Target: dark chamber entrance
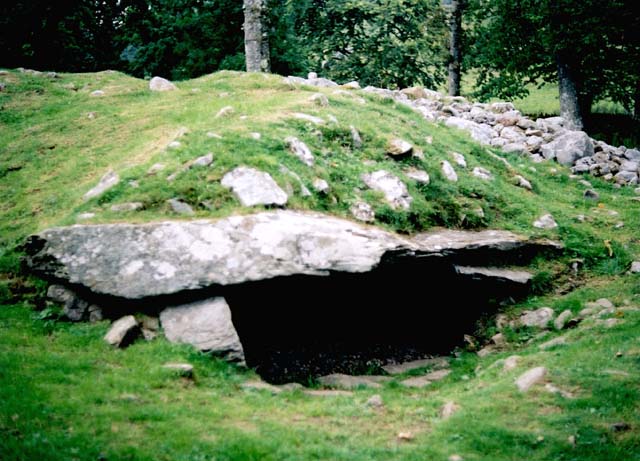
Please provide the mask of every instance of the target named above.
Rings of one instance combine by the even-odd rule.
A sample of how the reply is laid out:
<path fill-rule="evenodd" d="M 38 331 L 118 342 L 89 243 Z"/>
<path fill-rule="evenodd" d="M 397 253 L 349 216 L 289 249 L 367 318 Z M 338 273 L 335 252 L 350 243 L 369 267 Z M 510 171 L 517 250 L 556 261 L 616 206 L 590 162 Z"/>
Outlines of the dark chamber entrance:
<path fill-rule="evenodd" d="M 388 264 L 371 272 L 360 274 L 335 273 L 329 276 L 291 276 L 225 288 L 225 296 L 232 310 L 234 324 L 244 347 L 247 363 L 269 382 L 280 383 L 295 381 L 307 384 L 311 377 L 333 373 L 364 374 L 373 372 L 388 361 L 406 361 L 434 354 L 446 354 L 463 343 L 463 335 L 474 331 L 478 319 L 485 313 L 493 313 L 502 299 L 524 294 L 523 287 L 501 281 L 480 280 L 458 274 L 452 264 L 441 258 L 427 258 Z"/>

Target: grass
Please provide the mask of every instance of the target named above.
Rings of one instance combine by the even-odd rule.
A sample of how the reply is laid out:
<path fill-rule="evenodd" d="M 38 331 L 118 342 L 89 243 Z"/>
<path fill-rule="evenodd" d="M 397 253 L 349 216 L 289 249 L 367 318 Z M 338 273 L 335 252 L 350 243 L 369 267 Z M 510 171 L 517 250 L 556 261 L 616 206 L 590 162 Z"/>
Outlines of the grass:
<path fill-rule="evenodd" d="M 316 210 L 348 218 L 350 205 L 360 197 L 375 207 L 378 226 L 409 234 L 439 226 L 458 228 L 500 228 L 563 241 L 567 251 L 556 261 L 534 260 L 538 293 L 509 311 L 549 305 L 559 312 L 567 307 L 576 313 L 584 303 L 607 295 L 619 305 L 639 305 L 639 276 L 624 275 L 631 261 L 640 255 L 640 205 L 631 191 L 588 177 L 602 199 L 597 203 L 583 199 L 584 186 L 570 177 L 569 169 L 553 164 L 533 164 L 527 159 L 507 154 L 511 170 L 461 132 L 426 122 L 406 107 L 356 91 L 350 96 L 333 94 L 332 89 L 290 88 L 279 77 L 223 72 L 180 83 L 178 92 L 150 93 L 145 82 L 118 73 L 64 74 L 55 79 L 12 72 L 0 78 L 8 84 L 0 99 L 0 459 L 233 460 L 381 459 L 390 460 L 445 459 L 456 452 L 468 460 L 629 460 L 640 459 L 640 439 L 637 431 L 640 364 L 639 313 L 622 312 L 624 323 L 612 329 L 587 324 L 569 332 L 570 345 L 540 352 L 530 330 L 511 332 L 511 350 L 481 359 L 465 351 L 453 361 L 453 373 L 444 381 L 423 390 L 407 390 L 392 382 L 380 390 L 386 409 L 378 412 L 363 405 L 374 391 L 358 390 L 352 398 L 316 399 L 297 391 L 273 395 L 239 388 L 253 374 L 161 339 L 115 351 L 101 341 L 108 324 L 70 324 L 53 320 L 55 310 L 32 311 L 33 304 L 42 309 L 42 283 L 28 278 L 19 270 L 20 245 L 29 234 L 51 226 L 77 224 L 80 213 L 96 213 L 87 223 L 179 219 L 166 204 L 167 198 L 181 198 L 195 208 L 197 218 L 213 218 L 254 211 L 241 208 L 234 196 L 220 185 L 220 177 L 240 163 L 268 171 L 280 185 L 293 191 L 287 209 Z M 366 190 L 360 174 L 384 168 L 407 180 L 402 170 L 410 166 L 424 168 L 433 179 L 428 187 L 406 180 L 414 201 L 409 211 L 391 210 L 377 193 Z M 525 396 L 517 392 L 512 380 L 529 366 L 547 365 L 554 383 L 577 393 L 571 400 L 537 390 Z M 392 137 L 403 137 L 424 152 L 424 160 L 391 161 L 384 154 L 384 146 Z M 281 171 L 281 164 L 299 175 L 308 189 L 316 176 L 327 180 L 332 188 L 330 196 L 301 197 L 298 183 Z M 440 174 L 440 163 L 454 151 L 465 154 L 469 165 L 454 185 Z M 101 197 L 84 203 L 83 195 L 111 168 L 123 178 L 119 185 Z M 287 151 L 284 138 L 295 135 L 308 144 L 317 159 L 313 168 L 305 166 Z M 196 366 L 196 379 L 193 383 L 164 372 L 160 366 L 167 361 L 188 361 Z M 212 151 L 213 166 L 181 172 L 174 182 L 165 179 L 188 161 Z M 524 358 L 519 370 L 504 374 L 490 364 L 517 351 Z M 560 225 L 556 231 L 540 231 L 531 227 L 532 220 L 550 211 Z M 463 409 L 445 422 L 438 417 L 439 408 L 447 400 L 455 400 Z M 121 214 L 109 210 L 113 203 L 143 202 L 142 211 Z M 328 122 L 320 127 L 293 118 L 295 111 L 323 117 Z M 486 183 L 469 174 L 476 165 L 492 170 L 496 180 Z M 514 186 L 511 179 L 516 172 L 533 182 L 533 193 Z M 361 132 L 365 147 L 353 149 L 348 129 L 352 124 Z M 329 108 L 318 107 L 308 100 L 318 90 L 329 96 Z M 619 421 L 630 423 L 632 430 L 613 433 L 608 426 Z M 577 257 L 584 263 L 579 277 L 572 275 L 568 266 Z M 146 170 L 159 161 L 167 166 L 160 174 L 149 176 Z M 409 431 L 415 438 L 399 443 L 396 434 Z M 215 117 L 225 105 L 235 109 L 228 117 Z M 89 95 L 98 88 L 106 92 L 102 98 Z M 176 149 L 166 148 L 176 138 L 182 144 Z M 566 440 L 570 436 L 578 437 L 575 448 Z M 609 368 L 628 374 L 603 374 Z M 252 139 L 251 132 L 260 132 L 261 140 Z M 215 131 L 222 139 L 206 135 Z"/>

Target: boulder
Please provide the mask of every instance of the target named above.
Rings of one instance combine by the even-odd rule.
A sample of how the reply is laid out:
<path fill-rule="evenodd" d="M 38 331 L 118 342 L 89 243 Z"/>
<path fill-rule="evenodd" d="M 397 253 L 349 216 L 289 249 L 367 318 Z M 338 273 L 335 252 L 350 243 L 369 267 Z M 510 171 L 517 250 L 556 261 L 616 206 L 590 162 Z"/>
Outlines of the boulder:
<path fill-rule="evenodd" d="M 362 148 L 363 143 L 359 131 L 354 126 L 350 126 L 350 130 L 352 141 L 352 145 L 354 149 L 358 149 Z"/>
<path fill-rule="evenodd" d="M 395 159 L 399 159 L 409 157 L 413 150 L 413 146 L 408 142 L 401 139 L 392 139 L 389 143 L 386 149 L 386 153 L 390 156 Z"/>
<path fill-rule="evenodd" d="M 556 159 L 561 164 L 571 166 L 579 159 L 585 157 L 594 155 L 594 147 L 592 142 L 588 135 L 582 131 L 569 131 L 558 137 L 553 141 L 541 147 L 540 149 L 543 156 L 548 159 Z"/>
<path fill-rule="evenodd" d="M 640 273 L 640 261 L 635 261 L 631 263 L 630 272 L 632 273 Z"/>
<path fill-rule="evenodd" d="M 214 220 L 172 221 L 143 224 L 127 224 L 79 225 L 49 229 L 29 238 L 25 246 L 25 263 L 36 275 L 86 287 L 95 293 L 131 299 L 173 294 L 221 285 L 229 285 L 293 275 L 326 275 L 332 272 L 358 273 L 367 272 L 385 262 L 413 261 L 417 256 L 446 257 L 462 260 L 469 255 L 482 253 L 490 259 L 514 257 L 518 255 L 561 248 L 560 244 L 544 240 L 531 240 L 506 231 L 485 230 L 480 232 L 440 230 L 407 237 L 331 216 L 315 213 L 279 210 Z"/>
<path fill-rule="evenodd" d="M 319 193 L 325 195 L 329 194 L 330 190 L 331 190 L 329 185 L 327 181 L 323 179 L 319 178 L 315 178 L 313 181 L 312 185 L 314 190 Z"/>
<path fill-rule="evenodd" d="M 553 229 L 558 227 L 558 225 L 551 214 L 545 214 L 532 223 L 534 227 L 542 229 Z"/>
<path fill-rule="evenodd" d="M 554 312 L 552 308 L 547 307 L 543 307 L 533 311 L 526 311 L 521 315 L 517 321 L 517 324 L 521 326 L 543 328 L 547 328 L 549 323 L 554 317 Z"/>
<path fill-rule="evenodd" d="M 458 177 L 456 172 L 452 166 L 448 161 L 445 160 L 441 162 L 441 164 L 442 172 L 445 178 L 450 181 L 452 182 L 456 182 L 458 181 Z"/>
<path fill-rule="evenodd" d="M 449 367 L 449 361 L 444 357 L 431 358 L 418 360 L 396 364 L 391 364 L 383 366 L 382 368 L 387 374 L 395 375 L 404 373 L 421 368 L 433 368 L 440 369 Z"/>
<path fill-rule="evenodd" d="M 325 107 L 329 106 L 329 101 L 326 95 L 325 95 L 321 93 L 316 93 L 309 98 L 310 101 L 321 107 Z"/>
<path fill-rule="evenodd" d="M 161 77 L 156 76 L 151 79 L 149 83 L 149 89 L 152 91 L 170 91 L 177 90 L 177 86 L 168 80 Z"/>
<path fill-rule="evenodd" d="M 293 117 L 299 120 L 310 122 L 316 125 L 323 125 L 326 123 L 324 119 L 318 117 L 303 113 L 295 113 L 294 112 Z"/>
<path fill-rule="evenodd" d="M 396 176 L 385 170 L 379 170 L 369 174 L 363 174 L 361 178 L 366 185 L 372 189 L 383 193 L 386 201 L 392 208 L 396 209 L 398 208 L 406 210 L 410 209 L 413 199 L 409 194 L 406 185 Z"/>
<path fill-rule="evenodd" d="M 288 200 L 288 196 L 278 185 L 269 174 L 252 168 L 241 166 L 224 175 L 221 182 L 222 186 L 231 189 L 243 206 L 249 207 L 259 205 L 275 205 L 282 206 L 286 204 Z"/>
<path fill-rule="evenodd" d="M 188 304 L 170 307 L 162 311 L 160 315 L 160 320 L 167 339 L 172 342 L 189 344 L 201 351 L 209 352 L 224 357 L 226 360 L 244 362 L 244 354 L 242 345 L 231 319 L 231 312 L 224 298 L 218 297 Z"/>
<path fill-rule="evenodd" d="M 420 184 L 428 185 L 430 182 L 430 178 L 427 172 L 423 170 L 421 170 L 414 168 L 409 168 L 404 171 L 404 175 Z"/>
<path fill-rule="evenodd" d="M 482 167 L 475 167 L 472 172 L 473 176 L 486 181 L 491 180 L 493 180 L 493 177 L 492 173 L 488 170 Z"/>
<path fill-rule="evenodd" d="M 358 201 L 350 207 L 350 212 L 354 218 L 358 220 L 363 222 L 370 223 L 375 221 L 375 213 L 371 206 L 365 202 L 361 201 Z"/>
<path fill-rule="evenodd" d="M 139 333 L 139 327 L 137 322 L 132 315 L 128 315 L 119 319 L 113 323 L 104 338 L 106 342 L 113 346 L 120 347 L 124 347 L 133 342 Z"/>
<path fill-rule="evenodd" d="M 87 201 L 96 197 L 100 196 L 110 189 L 117 185 L 119 183 L 120 179 L 119 175 L 113 171 L 109 171 L 104 175 L 101 178 L 98 184 L 86 193 L 83 197 L 84 200 Z"/>
<path fill-rule="evenodd" d="M 167 200 L 167 202 L 172 210 L 174 212 L 181 215 L 191 216 L 195 215 L 195 212 L 191 206 L 185 202 L 176 198 Z"/>
<path fill-rule="evenodd" d="M 466 131 L 470 134 L 472 138 L 482 144 L 487 145 L 491 143 L 492 138 L 496 137 L 496 133 L 492 130 L 490 126 L 485 124 L 479 124 L 475 122 L 458 117 L 448 117 L 445 122 L 445 126 L 454 127 Z"/>
<path fill-rule="evenodd" d="M 547 373 L 547 369 L 544 367 L 537 367 L 527 371 L 519 377 L 516 381 L 516 386 L 520 392 L 526 392 L 534 385 L 543 383 L 546 377 Z"/>

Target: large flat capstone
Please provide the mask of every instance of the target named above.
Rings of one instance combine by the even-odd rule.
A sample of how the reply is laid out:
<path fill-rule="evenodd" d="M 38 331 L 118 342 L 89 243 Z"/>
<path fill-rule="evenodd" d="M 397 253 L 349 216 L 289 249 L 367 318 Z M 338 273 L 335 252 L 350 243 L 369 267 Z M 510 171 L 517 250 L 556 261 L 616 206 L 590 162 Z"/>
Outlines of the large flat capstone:
<path fill-rule="evenodd" d="M 279 210 L 243 216 L 235 216 L 214 221 L 165 222 L 136 224 L 77 225 L 46 230 L 29 238 L 25 247 L 27 264 L 35 274 L 65 283 L 84 286 L 94 293 L 133 299 L 175 294 L 188 290 L 237 284 L 294 275 L 327 275 L 333 272 L 361 273 L 370 271 L 383 263 L 423 257 L 452 257 L 464 260 L 464 255 L 484 251 L 495 255 L 532 248 L 559 248 L 559 244 L 547 241 L 534 241 L 507 231 L 490 231 L 474 232 L 446 230 L 422 234 L 409 238 L 343 219 L 315 213 Z"/>

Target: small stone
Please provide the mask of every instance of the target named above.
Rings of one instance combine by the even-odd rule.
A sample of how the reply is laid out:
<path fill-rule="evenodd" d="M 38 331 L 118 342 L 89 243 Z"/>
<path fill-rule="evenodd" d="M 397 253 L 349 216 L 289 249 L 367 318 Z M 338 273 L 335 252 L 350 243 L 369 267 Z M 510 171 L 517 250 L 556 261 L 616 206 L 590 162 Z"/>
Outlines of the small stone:
<path fill-rule="evenodd" d="M 463 457 L 457 454 L 452 454 L 454 455 L 449 456 L 448 461 L 464 461 Z"/>
<path fill-rule="evenodd" d="M 352 81 L 342 85 L 342 86 L 349 89 L 357 90 L 361 88 L 359 82 L 357 81 Z"/>
<path fill-rule="evenodd" d="M 458 411 L 462 408 L 459 405 L 452 401 L 448 401 L 440 408 L 439 413 L 440 418 L 445 419 L 447 419 L 452 416 Z"/>
<path fill-rule="evenodd" d="M 423 375 L 419 377 L 415 377 L 406 379 L 400 382 L 401 385 L 405 387 L 416 388 L 420 388 L 425 387 L 433 383 Z"/>
<path fill-rule="evenodd" d="M 173 211 L 178 214 L 191 216 L 195 215 L 195 213 L 191 206 L 183 201 L 174 198 L 166 201 L 170 206 Z"/>
<path fill-rule="evenodd" d="M 310 167 L 314 165 L 314 157 L 310 150 L 306 144 L 295 137 L 286 137 L 285 142 L 290 151 L 297 157 L 306 165 Z"/>
<path fill-rule="evenodd" d="M 410 156 L 413 150 L 413 146 L 408 142 L 399 138 L 395 138 L 390 141 L 387 147 L 386 152 L 390 156 L 395 159 L 401 159 Z"/>
<path fill-rule="evenodd" d="M 111 211 L 116 212 L 129 212 L 138 210 L 143 208 L 143 203 L 139 202 L 130 202 L 128 203 L 124 203 L 112 205 L 110 208 Z"/>
<path fill-rule="evenodd" d="M 549 322 L 553 319 L 554 315 L 553 309 L 547 307 L 543 307 L 533 311 L 526 311 L 521 315 L 517 321 L 519 325 L 528 327 L 547 328 Z"/>
<path fill-rule="evenodd" d="M 585 199 L 591 200 L 598 201 L 600 198 L 599 194 L 594 190 L 590 189 L 588 189 L 584 191 L 583 195 Z"/>
<path fill-rule="evenodd" d="M 207 137 L 217 139 L 222 139 L 224 138 L 220 135 L 216 133 L 212 132 L 207 132 L 206 135 Z"/>
<path fill-rule="evenodd" d="M 360 387 L 377 388 L 382 387 L 382 383 L 388 382 L 391 378 L 383 376 L 355 376 L 338 373 L 329 375 L 318 377 L 318 382 L 324 386 L 351 390 L 352 389 L 356 389 Z"/>
<path fill-rule="evenodd" d="M 189 167 L 187 168 L 196 167 L 205 167 L 210 166 L 213 162 L 213 153 L 209 153 L 203 156 L 202 156 L 195 159 L 187 165 Z"/>
<path fill-rule="evenodd" d="M 405 432 L 399 432 L 397 435 L 397 439 L 400 441 L 410 441 L 414 439 L 414 436 L 412 432 L 407 431 Z"/>
<path fill-rule="evenodd" d="M 96 213 L 92 213 L 88 212 L 86 213 L 82 213 L 77 216 L 77 219 L 80 220 L 86 220 L 94 218 L 96 215 Z"/>
<path fill-rule="evenodd" d="M 281 393 L 282 389 L 278 387 L 265 382 L 260 380 L 256 380 L 254 381 L 249 381 L 241 384 L 241 388 L 245 390 L 254 390 L 263 391 L 261 390 L 267 391 L 274 395 Z"/>
<path fill-rule="evenodd" d="M 386 201 L 394 209 L 400 208 L 405 210 L 409 210 L 413 199 L 410 195 L 405 184 L 396 176 L 385 170 L 379 170 L 369 174 L 363 174 L 361 178 L 366 185 L 372 189 L 383 193 Z"/>
<path fill-rule="evenodd" d="M 328 182 L 323 179 L 319 178 L 315 178 L 313 181 L 312 185 L 315 191 L 321 194 L 325 195 L 329 194 L 330 190 L 330 186 L 329 186 Z"/>
<path fill-rule="evenodd" d="M 96 90 L 92 92 L 91 91 L 90 96 L 95 97 L 101 97 L 105 95 L 105 92 L 101 90 Z"/>
<path fill-rule="evenodd" d="M 228 116 L 234 113 L 234 108 L 231 106 L 225 106 L 219 110 L 215 117 L 220 118 Z"/>
<path fill-rule="evenodd" d="M 322 118 L 302 113 L 294 113 L 293 116 L 297 119 L 307 121 L 312 123 L 316 125 L 323 125 L 326 123 L 325 122 Z"/>
<path fill-rule="evenodd" d="M 501 333 L 497 333 L 497 334 L 491 337 L 491 340 L 496 346 L 501 347 L 506 346 L 507 342 L 505 336 Z"/>
<path fill-rule="evenodd" d="M 597 300 L 596 299 L 595 304 L 605 309 L 612 309 L 616 307 L 614 305 L 609 299 L 605 298 L 601 298 Z"/>
<path fill-rule="evenodd" d="M 573 435 L 572 435 L 567 438 L 567 442 L 573 447 L 577 446 L 576 445 L 576 437 Z"/>
<path fill-rule="evenodd" d="M 452 182 L 456 182 L 458 181 L 458 177 L 455 171 L 452 166 L 448 161 L 445 160 L 441 162 L 442 172 L 446 179 Z"/>
<path fill-rule="evenodd" d="M 352 145 L 354 149 L 358 149 L 362 148 L 363 143 L 359 132 L 354 126 L 350 126 L 350 130 L 352 141 Z"/>
<path fill-rule="evenodd" d="M 618 222 L 614 225 L 614 229 L 620 229 L 624 227 L 624 222 Z"/>
<path fill-rule="evenodd" d="M 525 189 L 530 191 L 532 190 L 532 186 L 530 182 L 522 176 L 521 175 L 517 175 L 515 176 L 516 184 L 517 186 Z"/>
<path fill-rule="evenodd" d="M 250 137 L 255 140 L 260 140 L 261 138 L 261 133 L 256 132 L 252 132 L 251 134 L 250 132 Z"/>
<path fill-rule="evenodd" d="M 557 346 L 566 345 L 567 342 L 565 337 L 561 336 L 545 342 L 539 345 L 540 350 L 546 350 Z"/>
<path fill-rule="evenodd" d="M 376 409 L 380 409 L 384 407 L 383 399 L 382 398 L 379 394 L 375 394 L 368 399 L 365 404 L 366 406 L 371 407 Z"/>
<path fill-rule="evenodd" d="M 88 303 L 82 299 L 73 291 L 63 285 L 53 284 L 48 287 L 47 293 L 47 297 L 53 301 L 63 305 L 63 313 L 65 317 L 72 321 L 80 321 L 84 318 L 89 307 Z"/>
<path fill-rule="evenodd" d="M 375 221 L 375 213 L 370 205 L 362 201 L 358 201 L 353 205 L 351 206 L 350 211 L 353 217 L 358 220 L 364 222 L 370 223 Z"/>
<path fill-rule="evenodd" d="M 478 357 L 483 358 L 488 356 L 496 352 L 496 348 L 492 345 L 487 345 L 479 350 L 477 353 Z"/>
<path fill-rule="evenodd" d="M 484 168 L 480 167 L 475 167 L 472 172 L 472 175 L 480 179 L 485 180 L 493 180 L 493 176 L 491 172 Z"/>
<path fill-rule="evenodd" d="M 617 422 L 610 425 L 610 430 L 613 432 L 623 432 L 628 431 L 632 428 L 631 427 L 628 423 L 624 422 Z"/>
<path fill-rule="evenodd" d="M 269 174 L 252 168 L 244 167 L 237 167 L 223 177 L 221 182 L 222 186 L 232 190 L 243 206 L 248 207 L 259 205 L 276 205 L 281 206 L 286 204 L 288 200 L 288 196 L 278 185 Z"/>
<path fill-rule="evenodd" d="M 329 102 L 328 97 L 321 93 L 316 93 L 309 98 L 310 101 L 321 107 L 325 107 L 329 106 Z"/>
<path fill-rule="evenodd" d="M 131 343 L 139 333 L 138 323 L 132 315 L 123 317 L 114 322 L 104 338 L 106 342 L 113 346 L 120 347 L 124 347 Z"/>
<path fill-rule="evenodd" d="M 558 227 L 558 225 L 551 214 L 546 214 L 537 219 L 533 224 L 534 227 L 542 229 L 553 229 Z"/>
<path fill-rule="evenodd" d="M 181 377 L 187 378 L 192 380 L 194 376 L 194 369 L 193 365 L 186 363 L 167 363 L 162 366 L 163 370 L 164 369 L 175 373 Z"/>
<path fill-rule="evenodd" d="M 181 142 L 177 141 L 171 141 L 167 146 L 167 148 L 172 149 L 176 149 L 180 147 L 181 147 Z"/>
<path fill-rule="evenodd" d="M 345 397 L 349 397 L 354 395 L 352 391 L 341 390 L 327 389 L 321 390 L 304 390 L 304 394 L 312 396 L 323 397 L 339 397 L 343 396 Z"/>
<path fill-rule="evenodd" d="M 87 112 L 87 117 L 89 120 L 93 120 L 97 117 L 97 113 L 95 112 L 89 112 L 88 114 Z"/>
<path fill-rule="evenodd" d="M 307 78 L 309 80 L 314 80 L 318 78 L 318 74 L 315 72 L 309 72 Z"/>
<path fill-rule="evenodd" d="M 640 273 L 640 261 L 633 261 L 630 268 L 630 272 L 635 274 L 636 273 Z"/>
<path fill-rule="evenodd" d="M 108 190 L 115 186 L 119 183 L 120 179 L 119 175 L 113 171 L 109 171 L 104 175 L 102 177 L 97 185 L 86 193 L 83 197 L 84 200 L 87 201 L 93 198 L 100 196 Z"/>
<path fill-rule="evenodd" d="M 569 310 L 564 310 L 554 321 L 554 326 L 556 330 L 563 330 L 571 318 L 572 314 L 573 313 Z"/>
<path fill-rule="evenodd" d="M 164 170 L 165 166 L 164 164 L 160 163 L 155 163 L 148 169 L 146 174 L 149 175 L 154 175 L 163 170 Z"/>
<path fill-rule="evenodd" d="M 512 355 L 505 359 L 503 367 L 503 371 L 510 371 L 518 367 L 518 362 L 520 361 L 521 357 L 516 355 Z"/>
<path fill-rule="evenodd" d="M 430 178 L 427 172 L 425 171 L 414 168 L 410 168 L 404 171 L 404 175 L 420 184 L 428 185 L 430 182 Z"/>
<path fill-rule="evenodd" d="M 544 367 L 537 367 L 527 371 L 519 377 L 516 381 L 516 385 L 520 392 L 526 392 L 533 386 L 541 383 L 545 380 L 547 373 L 547 369 Z"/>
<path fill-rule="evenodd" d="M 454 162 L 459 166 L 463 168 L 467 168 L 467 163 L 465 158 L 462 154 L 455 152 L 451 152 L 451 158 L 452 156 Z"/>
<path fill-rule="evenodd" d="M 156 76 L 151 79 L 149 83 L 149 89 L 152 91 L 161 91 L 159 92 L 177 90 L 177 87 L 173 83 L 168 80 L 161 77 Z"/>

